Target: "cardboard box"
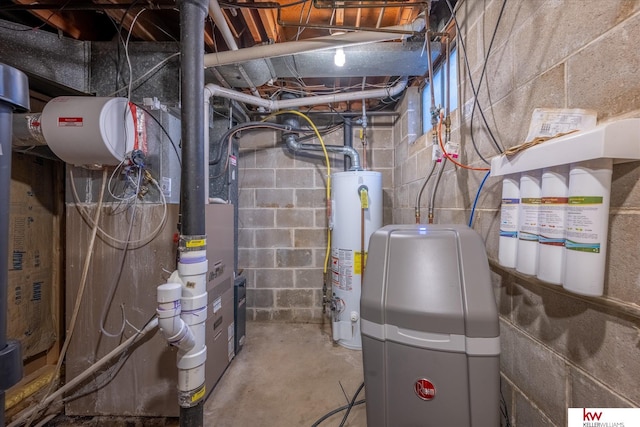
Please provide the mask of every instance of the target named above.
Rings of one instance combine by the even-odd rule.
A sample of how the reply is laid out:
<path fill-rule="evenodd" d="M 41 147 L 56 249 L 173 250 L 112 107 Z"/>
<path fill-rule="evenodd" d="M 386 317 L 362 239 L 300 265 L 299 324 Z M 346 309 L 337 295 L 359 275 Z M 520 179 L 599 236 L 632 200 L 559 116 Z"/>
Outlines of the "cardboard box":
<path fill-rule="evenodd" d="M 53 161 L 32 156 L 14 153 L 12 159 L 12 177 L 10 193 L 8 258 L 9 256 L 8 287 L 8 337 L 21 341 L 23 360 L 48 350 L 56 341 L 55 319 L 52 310 L 53 305 L 54 267 L 54 220 L 55 214 L 54 168 Z"/>

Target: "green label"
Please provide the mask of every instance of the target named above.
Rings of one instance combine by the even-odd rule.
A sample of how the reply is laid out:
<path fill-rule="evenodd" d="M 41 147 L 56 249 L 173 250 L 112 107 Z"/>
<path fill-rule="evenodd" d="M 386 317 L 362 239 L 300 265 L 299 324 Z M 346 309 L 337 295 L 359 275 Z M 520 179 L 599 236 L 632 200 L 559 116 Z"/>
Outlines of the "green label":
<path fill-rule="evenodd" d="M 603 197 L 599 196 L 581 196 L 577 197 L 569 197 L 568 202 L 569 205 L 577 205 L 598 204 L 602 204 L 603 202 Z"/>
<path fill-rule="evenodd" d="M 521 203 L 524 204 L 539 204 L 541 203 L 541 199 L 539 198 L 521 198 Z"/>

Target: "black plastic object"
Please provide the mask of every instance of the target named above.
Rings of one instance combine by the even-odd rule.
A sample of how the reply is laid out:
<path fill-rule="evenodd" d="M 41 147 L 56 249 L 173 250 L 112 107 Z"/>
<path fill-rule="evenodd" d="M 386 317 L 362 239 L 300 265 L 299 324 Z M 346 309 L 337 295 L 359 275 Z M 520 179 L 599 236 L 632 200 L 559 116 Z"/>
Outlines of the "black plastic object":
<path fill-rule="evenodd" d="M 237 276 L 234 282 L 234 302 L 235 306 L 234 315 L 234 346 L 236 357 L 244 345 L 246 335 L 246 278 L 243 276 Z"/>

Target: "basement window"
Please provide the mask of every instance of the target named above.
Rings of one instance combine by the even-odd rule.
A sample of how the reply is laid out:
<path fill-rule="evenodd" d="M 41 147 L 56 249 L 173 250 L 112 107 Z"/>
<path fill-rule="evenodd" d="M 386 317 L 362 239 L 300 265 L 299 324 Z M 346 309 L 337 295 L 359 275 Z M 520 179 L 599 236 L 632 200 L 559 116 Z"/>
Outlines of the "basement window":
<path fill-rule="evenodd" d="M 445 99 L 446 91 L 445 87 L 446 81 L 446 59 L 439 62 L 437 67 L 434 71 L 433 81 L 436 109 L 445 108 Z M 457 49 L 453 48 L 450 53 L 450 113 L 458 108 L 458 91 L 457 68 Z M 431 87 L 432 82 L 428 82 L 424 87 L 422 93 L 422 127 L 423 133 L 427 133 L 432 129 L 431 118 Z"/>

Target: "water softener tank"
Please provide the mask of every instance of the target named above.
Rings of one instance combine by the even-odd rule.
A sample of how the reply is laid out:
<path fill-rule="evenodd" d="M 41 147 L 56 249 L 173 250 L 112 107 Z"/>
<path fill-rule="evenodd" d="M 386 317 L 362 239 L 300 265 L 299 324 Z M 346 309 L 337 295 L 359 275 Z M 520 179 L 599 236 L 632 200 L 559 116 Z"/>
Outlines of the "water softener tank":
<path fill-rule="evenodd" d="M 333 340 L 345 347 L 357 350 L 361 349 L 360 325 L 360 303 L 362 276 L 366 267 L 367 251 L 371 234 L 382 226 L 382 173 L 370 171 L 347 171 L 332 174 L 331 221 L 331 255 L 330 260 L 332 288 L 332 318 Z"/>
<path fill-rule="evenodd" d="M 378 230 L 370 237 L 369 260 L 362 289 L 361 310 L 362 345 L 367 405 L 368 426 L 475 427 L 494 427 L 499 425 L 499 355 L 500 349 L 498 316 L 484 244 L 480 236 L 470 228 L 460 225 L 389 225 Z"/>

